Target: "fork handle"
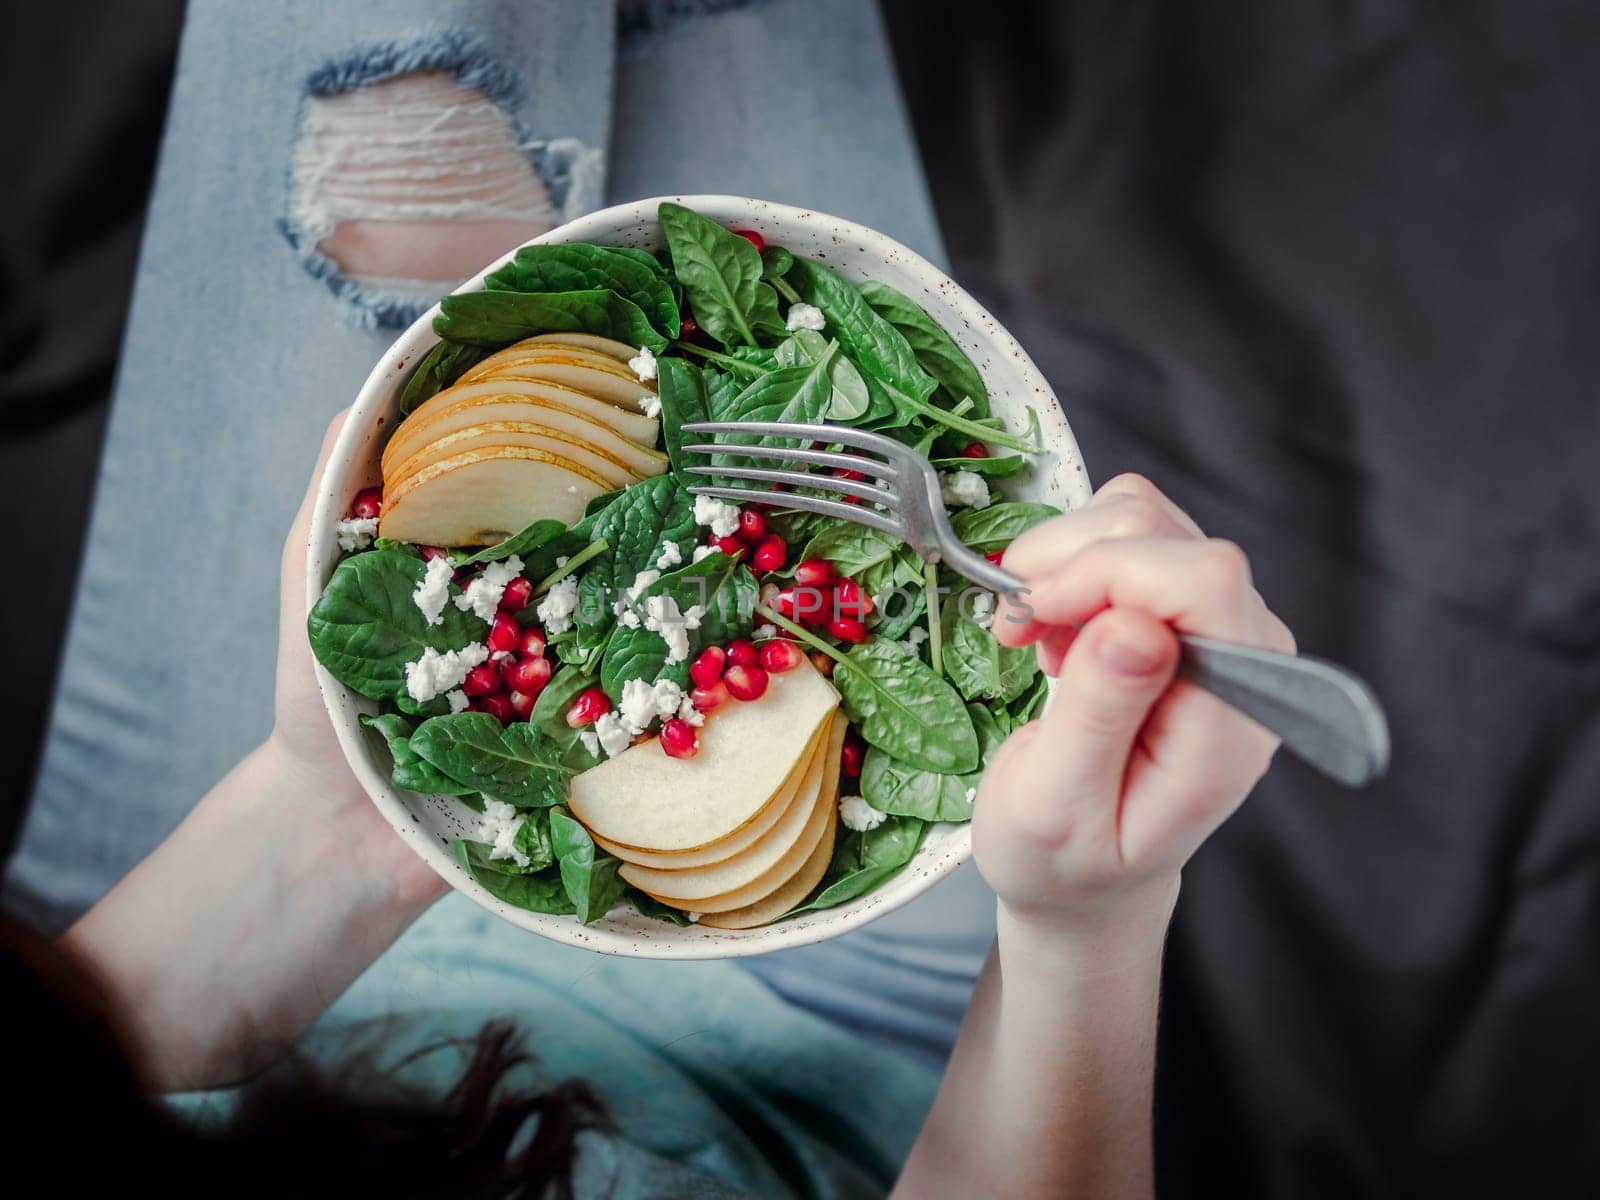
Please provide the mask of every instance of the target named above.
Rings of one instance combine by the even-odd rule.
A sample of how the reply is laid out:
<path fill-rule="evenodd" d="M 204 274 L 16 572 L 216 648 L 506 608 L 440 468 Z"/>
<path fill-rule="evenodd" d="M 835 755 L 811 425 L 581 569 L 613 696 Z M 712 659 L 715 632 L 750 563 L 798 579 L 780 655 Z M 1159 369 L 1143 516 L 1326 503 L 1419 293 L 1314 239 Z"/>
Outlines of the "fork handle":
<path fill-rule="evenodd" d="M 1285 747 L 1319 771 L 1348 786 L 1363 786 L 1382 776 L 1390 758 L 1390 737 L 1384 711 L 1370 688 L 1356 674 L 1325 661 L 1180 633 L 1180 677 L 1211 693 L 1278 736 Z M 994 590 L 1011 594 L 1026 593 L 1025 581 L 967 549 L 956 545 L 943 558 L 955 572 Z"/>

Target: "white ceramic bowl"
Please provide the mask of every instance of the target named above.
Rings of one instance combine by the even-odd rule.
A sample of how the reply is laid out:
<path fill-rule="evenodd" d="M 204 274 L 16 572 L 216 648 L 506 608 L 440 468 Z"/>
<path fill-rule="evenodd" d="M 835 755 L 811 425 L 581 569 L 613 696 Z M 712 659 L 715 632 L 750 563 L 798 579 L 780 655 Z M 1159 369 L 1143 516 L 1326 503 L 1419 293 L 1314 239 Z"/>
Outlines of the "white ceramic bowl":
<path fill-rule="evenodd" d="M 1015 432 L 1023 429 L 1028 404 L 1038 412 L 1045 453 L 1027 478 L 1005 481 L 1008 498 L 1045 501 L 1068 509 L 1086 502 L 1091 490 L 1073 435 L 1046 381 L 1017 342 L 964 290 L 921 257 L 881 233 L 826 214 L 743 197 L 709 195 L 654 198 L 600 210 L 534 240 L 539 243 L 590 242 L 655 249 L 664 245 L 656 221 L 657 205 L 666 198 L 688 206 L 727 226 L 759 230 L 769 241 L 824 262 L 852 280 L 878 279 L 915 299 L 954 337 L 975 364 L 989 389 L 993 411 Z M 359 717 L 377 707 L 338 683 L 318 666 L 319 684 L 338 738 L 359 780 L 387 820 L 418 854 L 455 888 L 507 921 L 554 940 L 607 953 L 660 958 L 715 958 L 751 955 L 814 943 L 844 934 L 907 904 L 970 857 L 969 825 L 938 824 L 929 830 L 917 855 L 902 872 L 874 892 L 846 904 L 753 930 L 733 931 L 674 925 L 640 916 L 624 905 L 586 927 L 571 917 L 531 913 L 502 904 L 471 879 L 450 851 L 453 838 L 471 835 L 477 815 L 453 798 L 419 796 L 390 785 L 388 755 L 379 738 L 359 725 Z M 409 370 L 437 341 L 432 329 L 436 307 L 417 320 L 379 361 L 361 389 L 320 482 L 308 551 L 308 606 L 315 602 L 340 558 L 334 528 L 357 489 L 380 482 L 379 453 L 398 418 L 396 401 Z M 509 260 L 514 249 L 457 290 L 481 289 L 483 276 Z"/>

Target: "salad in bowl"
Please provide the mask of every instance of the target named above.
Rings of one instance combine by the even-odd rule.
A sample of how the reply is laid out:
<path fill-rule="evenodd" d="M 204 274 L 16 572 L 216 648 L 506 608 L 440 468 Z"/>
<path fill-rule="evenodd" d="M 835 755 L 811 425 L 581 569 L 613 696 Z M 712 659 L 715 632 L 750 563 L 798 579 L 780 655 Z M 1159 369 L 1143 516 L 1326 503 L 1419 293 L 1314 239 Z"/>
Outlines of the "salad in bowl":
<path fill-rule="evenodd" d="M 308 632 L 333 720 L 357 773 L 396 829 L 459 889 L 517 923 L 558 939 L 622 953 L 699 956 L 752 953 L 837 935 L 903 903 L 962 861 L 982 768 L 1010 732 L 1039 713 L 1049 690 L 1031 651 L 1003 648 L 990 631 L 995 599 L 873 527 L 788 507 L 691 495 L 698 467 L 738 464 L 736 450 L 711 456 L 683 426 L 710 420 L 771 420 L 866 427 L 915 447 L 939 469 L 955 533 L 995 561 L 1021 532 L 1089 495 L 1077 450 L 1048 389 L 1020 349 L 971 298 L 903 246 L 834 217 L 729 197 L 688 197 L 605 209 L 516 250 L 419 320 L 369 377 L 322 480 L 312 538 Z"/>

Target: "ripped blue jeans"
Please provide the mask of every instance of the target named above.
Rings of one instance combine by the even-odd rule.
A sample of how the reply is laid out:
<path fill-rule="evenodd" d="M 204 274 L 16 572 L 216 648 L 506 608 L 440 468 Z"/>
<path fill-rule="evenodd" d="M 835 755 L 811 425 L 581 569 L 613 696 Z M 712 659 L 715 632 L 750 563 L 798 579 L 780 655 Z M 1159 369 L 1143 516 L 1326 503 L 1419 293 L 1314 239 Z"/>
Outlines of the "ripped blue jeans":
<path fill-rule="evenodd" d="M 81 576 L 39 780 L 3 893 L 7 908 L 46 929 L 64 926 L 163 838 L 201 794 L 270 729 L 279 549 L 328 418 L 347 403 L 399 327 L 505 246 L 602 203 L 653 194 L 715 192 L 756 195 L 826 210 L 875 226 L 937 259 L 938 238 L 878 15 L 869 0 L 656 0 L 614 8 L 600 0 L 291 0 L 257 5 L 191 0 Z M 969 868 L 912 906 L 844 940 L 755 960 L 750 967 L 792 1000 L 934 1058 L 946 1051 L 992 933 L 993 901 Z"/>

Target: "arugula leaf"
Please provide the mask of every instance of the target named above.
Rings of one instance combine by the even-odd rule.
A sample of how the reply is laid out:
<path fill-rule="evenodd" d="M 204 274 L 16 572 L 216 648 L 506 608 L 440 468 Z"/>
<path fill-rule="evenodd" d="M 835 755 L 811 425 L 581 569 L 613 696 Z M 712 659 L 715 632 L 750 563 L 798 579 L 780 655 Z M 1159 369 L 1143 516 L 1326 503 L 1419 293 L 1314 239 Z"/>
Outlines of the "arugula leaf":
<path fill-rule="evenodd" d="M 678 663 L 667 663 L 668 648 L 660 633 L 641 627 L 617 625 L 601 664 L 601 685 L 610 696 L 620 696 L 625 681 L 637 678 L 652 684 L 665 676 L 684 686 L 688 681 L 688 666 L 703 647 L 746 636 L 754 626 L 753 612 L 760 591 L 754 575 L 733 557 L 717 552 L 661 577 L 634 604 L 641 611 L 648 596 L 671 596 L 682 613 L 697 605 L 706 608 L 698 627 L 688 631 L 689 655 Z"/>
<path fill-rule="evenodd" d="M 604 916 L 620 900 L 625 884 L 619 876 L 620 861 L 599 851 L 586 829 L 562 807 L 550 811 L 550 834 L 563 886 L 580 922 L 587 924 Z"/>
<path fill-rule="evenodd" d="M 969 547 L 981 553 L 1003 548 L 1032 526 L 1061 513 L 1060 509 L 1048 504 L 1013 501 L 995 503 L 981 509 L 963 509 L 951 515 L 951 526 L 958 538 Z"/>
<path fill-rule="evenodd" d="M 971 721 L 956 691 L 931 668 L 900 645 L 880 639 L 854 646 L 843 658 L 832 679 L 842 698 L 844 709 L 868 743 L 879 747 L 911 765 L 938 772 L 965 773 L 978 767 L 979 743 Z"/>
<path fill-rule="evenodd" d="M 512 261 L 485 278 L 485 289 L 530 293 L 571 293 L 607 289 L 638 306 L 656 330 L 670 339 L 679 334 L 679 314 L 664 270 L 653 257 L 643 252 L 583 243 L 570 244 L 526 246 L 519 250 Z"/>
<path fill-rule="evenodd" d="M 665 921 L 684 928 L 692 924 L 685 912 L 667 905 L 630 886 L 625 891 L 625 898 L 642 916 Z"/>
<path fill-rule="evenodd" d="M 863 833 L 847 831 L 838 839 L 829 868 L 816 895 L 786 915 L 829 908 L 854 899 L 873 890 L 900 871 L 916 853 L 926 827 L 926 823 L 913 817 L 891 817 L 873 830 Z"/>
<path fill-rule="evenodd" d="M 399 714 L 363 715 L 361 724 L 376 731 L 385 739 L 393 761 L 391 781 L 398 788 L 424 794 L 460 795 L 473 793 L 476 789 L 459 783 L 440 773 L 419 757 L 409 744 L 416 723 Z"/>
<path fill-rule="evenodd" d="M 564 802 L 572 769 L 562 763 L 559 752 L 531 724 L 519 722 L 503 727 L 490 713 L 464 712 L 431 718 L 422 724 L 411 738 L 410 747 L 433 768 L 462 785 L 522 808 L 545 807 Z"/>
<path fill-rule="evenodd" d="M 860 286 L 860 291 L 873 310 L 893 325 L 907 341 L 921 367 L 943 387 L 952 403 L 969 398 L 974 406 L 969 415 L 981 420 L 989 415 L 988 394 L 979 372 L 949 334 L 909 297 L 878 281 L 867 281 Z"/>
<path fill-rule="evenodd" d="M 931 772 L 900 762 L 877 747 L 869 747 L 860 782 L 861 795 L 874 809 L 894 815 L 912 816 L 929 821 L 964 821 L 971 818 L 974 803 L 967 795 L 979 786 L 983 770 L 1003 743 L 1007 732 L 985 706 L 969 703 L 966 708 L 980 743 L 980 764 L 977 770 L 960 775 Z"/>
<path fill-rule="evenodd" d="M 566 713 L 579 694 L 595 684 L 595 676 L 577 668 L 570 667 L 556 673 L 537 698 L 529 719 L 531 724 L 557 751 L 563 765 L 579 772 L 599 764 L 600 756 L 591 752 L 584 746 L 580 731 L 566 724 Z"/>
<path fill-rule="evenodd" d="M 658 395 L 661 403 L 660 418 L 661 435 L 673 470 L 681 475 L 690 466 L 706 464 L 707 458 L 704 454 L 689 455 L 682 449 L 687 440 L 681 428 L 685 424 L 708 421 L 711 412 L 702 371 L 692 363 L 677 357 L 664 357 L 658 361 Z"/>
<path fill-rule="evenodd" d="M 442 340 L 424 356 L 408 379 L 399 399 L 399 410 L 402 416 L 408 415 L 430 397 L 452 384 L 486 355 L 485 348 Z"/>
<path fill-rule="evenodd" d="M 502 560 L 515 555 L 521 556 L 528 555 L 551 542 L 567 530 L 562 522 L 552 519 L 538 519 L 512 536 L 498 543 L 482 549 L 464 558 L 453 558 L 454 566 L 459 567 Z"/>
<path fill-rule="evenodd" d="M 549 871 L 534 874 L 520 874 L 501 870 L 501 861 L 488 859 L 489 846 L 459 838 L 453 845 L 457 859 L 472 878 L 503 903 L 525 910 L 551 914 L 570 915 L 576 910 L 557 872 Z"/>
<path fill-rule="evenodd" d="M 672 541 L 682 550 L 696 538 L 692 498 L 671 475 L 640 481 L 623 490 L 612 503 L 593 518 L 592 538 L 607 542 L 607 549 L 595 557 L 579 577 L 579 604 L 575 615 L 579 647 L 590 652 L 601 643 L 614 625 L 614 604 L 640 571 L 653 566 L 663 544 Z"/>
<path fill-rule="evenodd" d="M 639 306 L 607 288 L 566 292 L 530 293 L 490 290 L 448 295 L 440 300 L 441 315 L 435 318 L 434 330 L 442 339 L 495 349 L 538 333 L 551 332 L 583 332 L 610 337 L 633 346 L 645 346 L 658 352 L 666 348 L 669 339 L 657 331 Z"/>
<path fill-rule="evenodd" d="M 684 206 L 664 202 L 658 208 L 658 221 L 667 240 L 677 277 L 702 328 L 725 345 L 759 346 L 758 334 L 783 335 L 784 322 L 778 311 L 776 291 L 762 279 L 763 267 L 761 256 L 750 242 Z"/>
<path fill-rule="evenodd" d="M 1028 468 L 1028 459 L 1021 455 L 1008 455 L 983 458 L 968 458 L 963 456 L 937 457 L 930 459 L 933 466 L 940 471 L 967 471 L 990 478 L 1008 478 L 1023 474 Z"/>
<path fill-rule="evenodd" d="M 358 554 L 341 561 L 307 619 L 308 636 L 315 656 L 336 679 L 360 694 L 377 700 L 405 697 L 405 667 L 429 648 L 439 651 L 458 650 L 485 637 L 488 628 L 477 616 L 446 603 L 440 625 L 429 625 L 411 597 L 427 571 L 422 559 L 386 550 Z"/>
<path fill-rule="evenodd" d="M 965 618 L 955 623 L 950 642 L 944 649 L 943 662 L 945 673 L 966 699 L 995 698 L 1008 702 L 1020 696 L 1034 681 L 1039 672 L 1036 655 L 1032 646 L 1002 647 L 991 631 Z"/>

